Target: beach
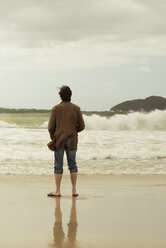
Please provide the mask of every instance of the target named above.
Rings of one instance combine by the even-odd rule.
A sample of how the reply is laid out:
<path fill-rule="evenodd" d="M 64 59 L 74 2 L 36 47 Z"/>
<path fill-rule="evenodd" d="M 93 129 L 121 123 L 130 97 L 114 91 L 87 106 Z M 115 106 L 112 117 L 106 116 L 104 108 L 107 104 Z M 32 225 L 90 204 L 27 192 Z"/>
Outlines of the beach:
<path fill-rule="evenodd" d="M 41 1 L 1 0 L 0 8 L 0 136 L 0 248 L 166 248 L 166 80 L 166 1 L 134 0 L 109 0 L 99 1 L 61 0 Z"/>
<path fill-rule="evenodd" d="M 79 134 L 79 141 L 77 153 L 78 177 L 78 198 L 71 198 L 71 186 L 66 157 L 64 155 L 64 172 L 61 191 L 62 197 L 58 199 L 47 197 L 47 194 L 55 190 L 53 171 L 54 167 L 54 154 L 46 147 L 49 140 L 47 127 L 49 115 L 42 114 L 0 114 L 0 135 L 1 139 L 0 160 L 0 197 L 1 207 L 0 218 L 1 222 L 0 235 L 0 247 L 7 248 L 66 248 L 102 248 L 166 248 L 166 217 L 165 213 L 166 205 L 166 134 L 165 129 L 166 111 L 156 111 L 147 114 L 141 113 L 131 113 L 127 115 L 116 115 L 112 117 L 95 115 L 89 116 L 84 116 L 86 127 L 85 131 Z"/>
<path fill-rule="evenodd" d="M 99 248 L 97 247 L 113 248 L 128 248 L 132 247 L 147 248 L 151 248 L 155 247 L 162 248 L 166 247 L 166 217 L 165 213 L 166 205 L 166 175 L 78 175 L 78 188 L 79 198 L 71 198 L 71 188 L 69 175 L 64 175 L 62 182 L 62 197 L 58 199 L 47 197 L 47 193 L 53 191 L 55 187 L 54 182 L 54 177 L 49 175 L 0 175 L 0 197 L 1 207 L 0 218 L 1 222 L 0 237 L 0 247 L 7 248 L 17 248 L 74 247 L 82 248 L 86 247 Z"/>

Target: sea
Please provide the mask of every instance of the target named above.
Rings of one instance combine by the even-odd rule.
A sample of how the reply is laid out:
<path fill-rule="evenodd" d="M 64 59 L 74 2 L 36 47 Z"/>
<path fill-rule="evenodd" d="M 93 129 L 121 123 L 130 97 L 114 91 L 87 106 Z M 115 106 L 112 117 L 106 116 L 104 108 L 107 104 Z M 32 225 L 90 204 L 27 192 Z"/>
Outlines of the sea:
<path fill-rule="evenodd" d="M 166 111 L 156 110 L 149 113 L 134 112 L 126 114 L 116 114 L 112 116 L 103 116 L 96 114 L 90 115 L 83 115 L 85 121 L 86 129 L 82 132 L 78 134 L 79 140 L 77 154 L 77 160 L 78 170 L 80 174 L 113 174 L 118 175 L 151 174 L 166 174 Z M 54 160 L 54 153 L 48 149 L 47 144 L 50 140 L 47 128 L 48 124 L 49 114 L 47 113 L 1 114 L 0 115 L 0 174 L 50 175 L 53 174 Z M 64 173 L 68 174 L 66 155 L 64 158 Z"/>

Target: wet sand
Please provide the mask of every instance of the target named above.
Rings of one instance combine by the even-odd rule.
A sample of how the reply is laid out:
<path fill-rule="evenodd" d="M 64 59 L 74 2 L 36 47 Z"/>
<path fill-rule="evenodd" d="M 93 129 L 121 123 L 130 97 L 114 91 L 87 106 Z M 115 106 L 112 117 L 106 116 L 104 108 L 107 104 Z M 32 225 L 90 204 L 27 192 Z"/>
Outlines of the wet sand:
<path fill-rule="evenodd" d="M 8 175 L 4 176 L 0 176 L 0 203 L 1 205 L 0 218 L 1 225 L 0 230 L 0 247 L 7 248 L 46 248 L 52 247 L 61 248 L 61 247 L 76 248 L 97 248 L 101 247 L 108 248 L 151 248 L 155 247 L 160 248 L 166 248 L 166 176 L 100 176 L 83 176 L 79 175 L 78 182 L 78 191 L 80 195 L 78 198 L 71 198 L 71 188 L 69 176 L 64 176 L 62 182 L 62 195 L 61 199 L 48 198 L 46 194 L 54 190 L 54 180 L 52 176 L 33 176 Z"/>

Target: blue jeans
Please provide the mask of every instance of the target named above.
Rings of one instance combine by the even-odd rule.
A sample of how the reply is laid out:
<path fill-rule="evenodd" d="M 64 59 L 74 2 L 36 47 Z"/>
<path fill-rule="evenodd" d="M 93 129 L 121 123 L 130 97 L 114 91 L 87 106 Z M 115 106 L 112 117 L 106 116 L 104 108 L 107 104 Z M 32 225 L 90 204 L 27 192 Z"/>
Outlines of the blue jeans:
<path fill-rule="evenodd" d="M 64 148 L 59 148 L 59 149 L 54 151 L 54 174 L 62 174 L 63 172 L 63 163 L 64 151 L 66 151 L 67 160 L 68 164 L 68 168 L 70 172 L 70 173 L 78 171 L 76 161 L 76 150 L 70 150 L 70 144 L 72 139 L 70 137 L 65 143 Z"/>

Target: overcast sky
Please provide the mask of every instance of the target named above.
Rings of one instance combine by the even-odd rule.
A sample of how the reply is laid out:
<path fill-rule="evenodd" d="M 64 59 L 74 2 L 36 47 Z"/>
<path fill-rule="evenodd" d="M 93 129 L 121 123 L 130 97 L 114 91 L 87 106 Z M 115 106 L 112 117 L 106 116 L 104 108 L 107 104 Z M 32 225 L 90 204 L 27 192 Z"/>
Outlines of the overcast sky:
<path fill-rule="evenodd" d="M 138 98 L 143 98 L 153 95 L 158 95 L 166 97 L 166 83 L 165 79 L 166 71 L 166 0 L 44 0 L 0 0 L 0 106 L 14 108 L 50 108 L 54 105 L 59 103 L 58 88 L 62 85 L 68 85 L 72 88 L 73 94 L 72 101 L 80 106 L 82 110 L 108 110 L 114 105 L 126 100 Z"/>

